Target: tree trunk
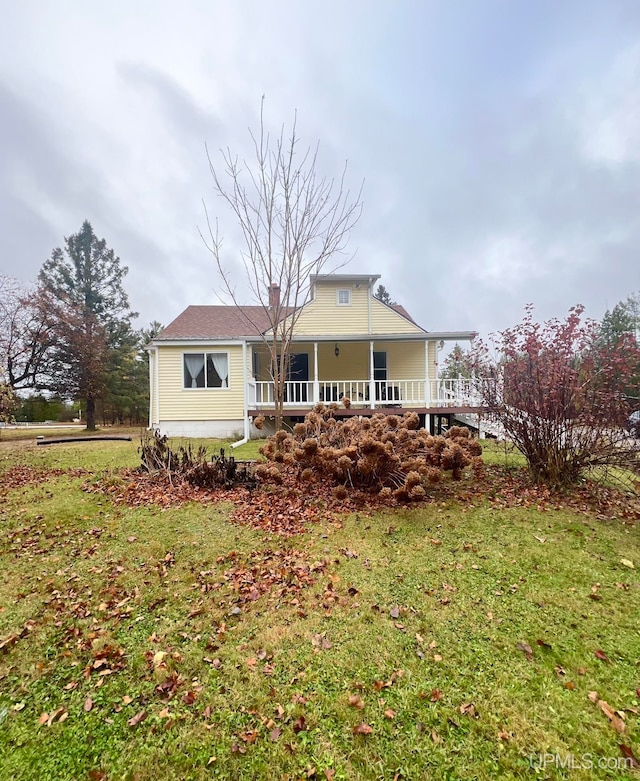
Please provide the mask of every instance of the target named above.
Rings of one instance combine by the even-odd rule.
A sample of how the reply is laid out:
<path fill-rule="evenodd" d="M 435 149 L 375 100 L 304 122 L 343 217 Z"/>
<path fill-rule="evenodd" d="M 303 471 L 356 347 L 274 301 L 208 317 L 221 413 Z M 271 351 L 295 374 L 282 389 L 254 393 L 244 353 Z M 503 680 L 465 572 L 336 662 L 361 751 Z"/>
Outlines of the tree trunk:
<path fill-rule="evenodd" d="M 95 418 L 95 398 L 88 396 L 86 400 L 86 430 L 91 431 L 96 431 Z"/>

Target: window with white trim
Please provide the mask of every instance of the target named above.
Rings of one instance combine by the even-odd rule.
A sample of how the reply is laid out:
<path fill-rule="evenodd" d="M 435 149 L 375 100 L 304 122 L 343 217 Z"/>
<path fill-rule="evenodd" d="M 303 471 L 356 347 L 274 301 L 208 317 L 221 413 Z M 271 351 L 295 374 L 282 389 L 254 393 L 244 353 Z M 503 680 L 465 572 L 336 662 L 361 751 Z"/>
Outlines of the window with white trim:
<path fill-rule="evenodd" d="M 227 352 L 202 352 L 198 353 L 183 353 L 183 385 L 185 389 L 208 388 L 229 388 L 229 360 Z"/>
<path fill-rule="evenodd" d="M 337 304 L 343 306 L 347 306 L 351 304 L 351 291 L 348 289 L 338 289 L 337 294 Z"/>

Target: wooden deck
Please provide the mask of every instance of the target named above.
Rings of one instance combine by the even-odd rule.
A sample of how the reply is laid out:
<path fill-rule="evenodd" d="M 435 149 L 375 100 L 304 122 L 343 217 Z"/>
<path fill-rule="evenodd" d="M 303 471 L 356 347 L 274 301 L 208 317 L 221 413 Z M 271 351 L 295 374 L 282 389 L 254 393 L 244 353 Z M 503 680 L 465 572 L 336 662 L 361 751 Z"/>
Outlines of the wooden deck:
<path fill-rule="evenodd" d="M 402 415 L 408 412 L 414 412 L 421 415 L 477 414 L 481 412 L 481 408 L 470 406 L 408 407 L 385 405 L 373 409 L 369 407 L 346 408 L 339 406 L 332 414 L 337 418 L 347 418 L 355 416 L 370 417 L 375 414 Z M 303 418 L 314 408 L 310 406 L 296 406 L 283 408 L 283 417 Z M 255 418 L 261 415 L 265 417 L 273 417 L 274 413 L 273 409 L 249 409 L 248 413 L 250 418 Z"/>

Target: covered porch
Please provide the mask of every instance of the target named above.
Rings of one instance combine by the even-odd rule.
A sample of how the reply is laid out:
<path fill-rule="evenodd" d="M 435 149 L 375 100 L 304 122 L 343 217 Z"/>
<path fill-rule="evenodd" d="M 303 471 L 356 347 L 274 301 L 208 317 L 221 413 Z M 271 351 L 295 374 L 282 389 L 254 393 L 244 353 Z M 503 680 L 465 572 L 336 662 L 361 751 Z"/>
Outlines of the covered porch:
<path fill-rule="evenodd" d="M 284 391 L 284 406 L 290 414 L 302 415 L 316 404 L 336 402 L 354 411 L 394 409 L 422 411 L 440 409 L 456 409 L 478 407 L 473 381 L 466 379 L 438 379 L 438 353 L 443 343 L 438 334 L 430 337 L 385 339 L 329 340 L 293 343 L 291 348 Z M 252 377 L 248 378 L 246 391 L 249 411 L 266 413 L 275 408 L 274 385 L 270 375 L 270 354 L 264 345 L 252 345 Z"/>

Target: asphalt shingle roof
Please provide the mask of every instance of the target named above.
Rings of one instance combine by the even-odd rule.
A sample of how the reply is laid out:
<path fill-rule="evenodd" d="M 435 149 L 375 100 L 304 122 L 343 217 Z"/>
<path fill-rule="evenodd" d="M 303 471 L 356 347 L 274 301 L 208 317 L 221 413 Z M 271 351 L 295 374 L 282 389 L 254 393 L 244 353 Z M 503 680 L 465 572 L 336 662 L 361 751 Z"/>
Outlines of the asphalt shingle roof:
<path fill-rule="evenodd" d="M 270 329 L 271 325 L 268 313 L 263 306 L 203 305 L 190 305 L 157 336 L 155 341 L 188 340 L 233 339 L 258 336 Z M 394 305 L 390 307 L 411 322 L 415 322 L 401 305 Z"/>
<path fill-rule="evenodd" d="M 259 335 L 270 327 L 268 312 L 261 306 L 244 306 L 240 307 L 220 305 L 191 305 L 166 327 L 162 331 L 156 338 L 156 341 L 190 339 L 194 340 L 207 339 L 241 338 Z"/>

